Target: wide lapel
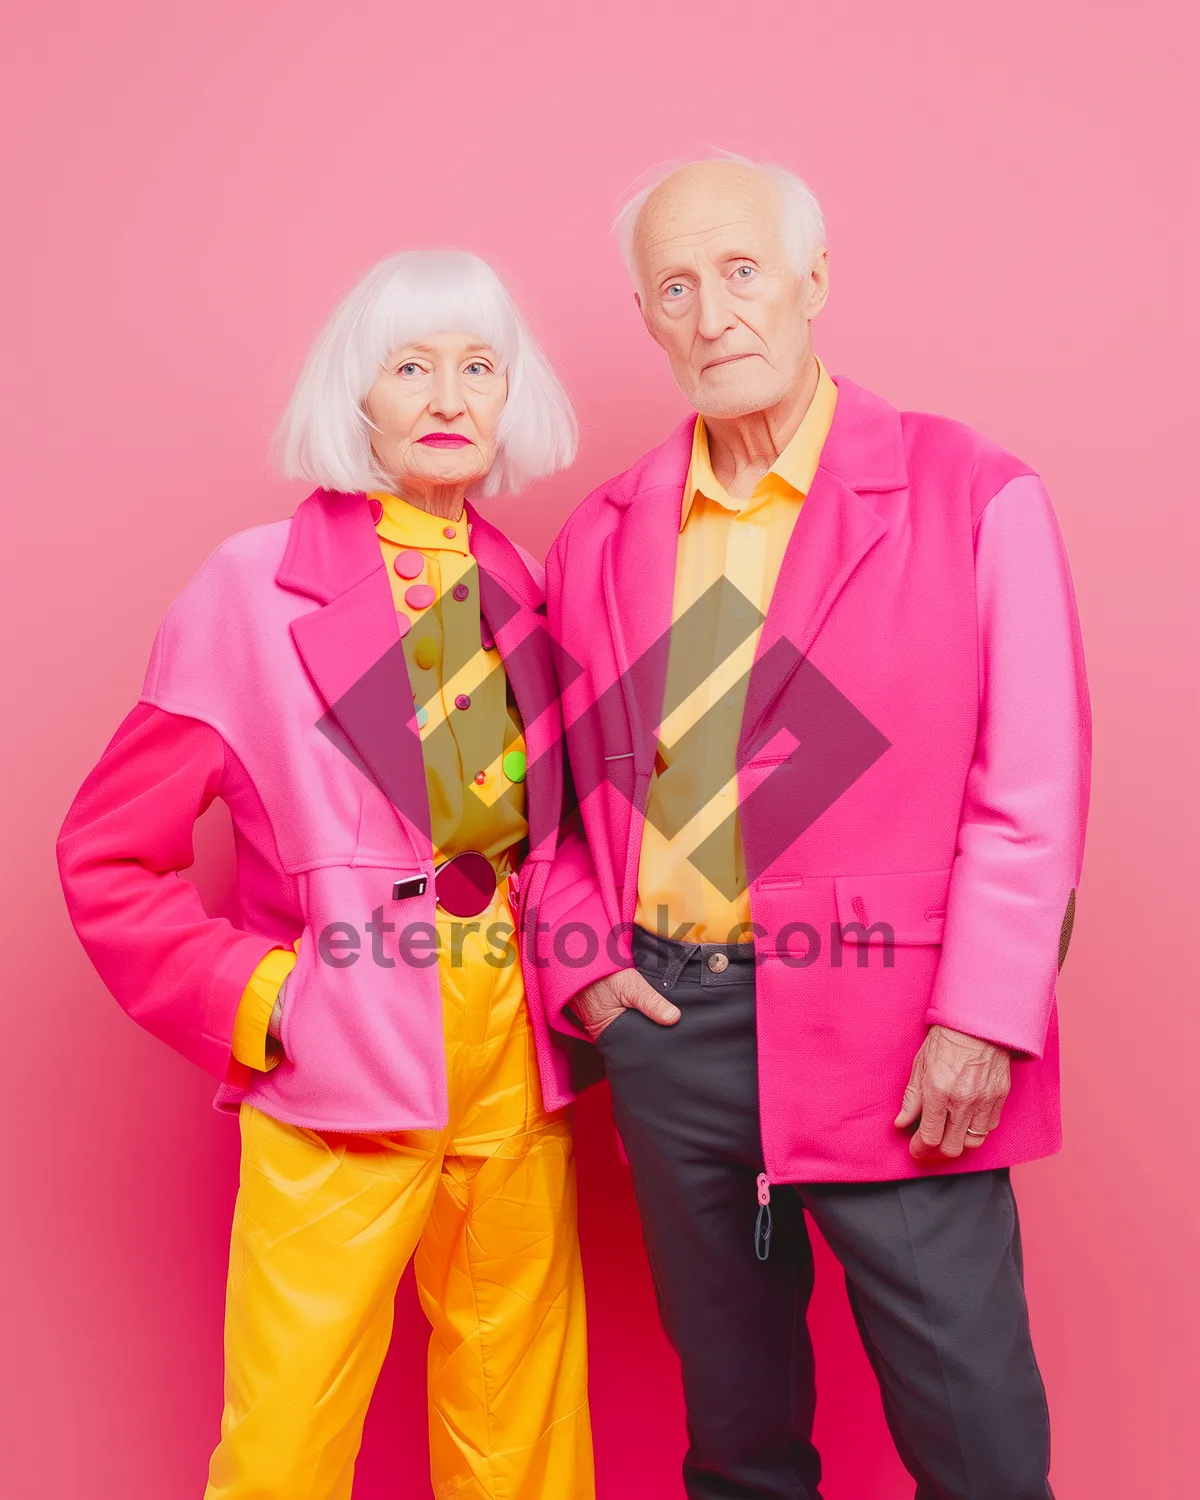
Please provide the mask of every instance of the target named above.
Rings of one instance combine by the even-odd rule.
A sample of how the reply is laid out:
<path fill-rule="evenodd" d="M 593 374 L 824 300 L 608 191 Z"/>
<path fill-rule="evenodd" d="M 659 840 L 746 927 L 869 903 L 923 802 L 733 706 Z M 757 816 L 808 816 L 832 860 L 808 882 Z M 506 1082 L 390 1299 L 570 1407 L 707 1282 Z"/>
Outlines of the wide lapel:
<path fill-rule="evenodd" d="M 646 461 L 635 489 L 625 503 L 624 515 L 604 546 L 601 563 L 605 606 L 618 677 L 608 696 L 619 697 L 627 713 L 636 775 L 648 782 L 654 764 L 667 675 L 682 499 L 690 458 L 695 418 L 691 417 Z"/>
<path fill-rule="evenodd" d="M 775 703 L 811 647 L 842 589 L 888 527 L 869 497 L 903 487 L 907 482 L 899 414 L 885 402 L 842 378 L 834 417 L 817 472 L 788 544 L 764 624 L 748 690 L 738 759 L 744 762 L 770 731 L 768 720 Z"/>
<path fill-rule="evenodd" d="M 543 596 L 515 545 L 471 506 L 471 549 L 478 568 L 481 618 L 500 654 L 524 729 L 527 756 L 526 783 L 530 853 L 548 857 L 556 848 L 563 796 L 562 720 L 555 655 L 542 608 Z"/>
<path fill-rule="evenodd" d="M 294 619 L 291 626 L 292 639 L 328 711 L 317 725 L 385 795 L 400 816 L 418 859 L 429 858 L 429 813 L 422 754 L 406 660 L 397 627 L 390 587 L 366 496 L 318 491 L 299 506 L 276 582 L 321 601 L 321 607 Z"/>

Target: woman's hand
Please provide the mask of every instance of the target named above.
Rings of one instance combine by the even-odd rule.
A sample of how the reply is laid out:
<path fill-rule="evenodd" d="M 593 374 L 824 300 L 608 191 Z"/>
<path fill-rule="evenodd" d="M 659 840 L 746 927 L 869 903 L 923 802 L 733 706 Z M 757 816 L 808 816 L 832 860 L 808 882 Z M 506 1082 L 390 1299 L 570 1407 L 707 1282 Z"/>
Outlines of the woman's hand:
<path fill-rule="evenodd" d="M 268 1024 L 268 1035 L 276 1041 L 280 1040 L 284 998 L 290 975 L 284 978 L 277 994 Z"/>

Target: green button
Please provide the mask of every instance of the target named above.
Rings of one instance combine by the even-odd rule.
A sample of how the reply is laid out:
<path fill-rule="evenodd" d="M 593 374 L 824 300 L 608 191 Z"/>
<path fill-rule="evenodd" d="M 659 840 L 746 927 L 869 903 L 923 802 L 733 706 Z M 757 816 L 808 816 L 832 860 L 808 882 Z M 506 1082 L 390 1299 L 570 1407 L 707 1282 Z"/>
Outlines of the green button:
<path fill-rule="evenodd" d="M 417 706 L 415 718 L 418 729 L 424 728 L 428 721 L 428 710 L 423 706 Z"/>
<path fill-rule="evenodd" d="M 437 644 L 433 638 L 426 636 L 419 639 L 416 643 L 414 656 L 417 665 L 423 669 L 430 669 L 436 665 L 438 657 Z"/>
<path fill-rule="evenodd" d="M 527 760 L 525 752 L 517 750 L 506 752 L 502 760 L 502 769 L 505 776 L 510 782 L 519 783 L 524 781 L 526 776 Z"/>

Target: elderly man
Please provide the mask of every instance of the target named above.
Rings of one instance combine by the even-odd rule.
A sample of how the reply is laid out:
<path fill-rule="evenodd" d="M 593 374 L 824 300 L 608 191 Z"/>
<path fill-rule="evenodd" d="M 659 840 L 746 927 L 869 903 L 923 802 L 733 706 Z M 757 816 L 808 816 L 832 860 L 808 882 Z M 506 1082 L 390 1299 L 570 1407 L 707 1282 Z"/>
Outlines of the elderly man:
<path fill-rule="evenodd" d="M 1010 1165 L 1051 1154 L 1060 1145 L 1055 980 L 1071 931 L 1088 793 L 1089 718 L 1075 604 L 1060 536 L 1044 487 L 1028 466 L 959 423 L 894 407 L 822 366 L 810 330 L 829 293 L 823 219 L 808 188 L 781 169 L 725 160 L 686 165 L 631 201 L 618 223 L 643 320 L 695 412 L 665 443 L 588 497 L 566 524 L 548 560 L 549 616 L 562 651 L 572 767 L 596 868 L 539 915 L 575 979 L 546 988 L 553 1026 L 594 1040 L 605 1061 L 666 1329 L 681 1358 L 690 1438 L 683 1474 L 693 1500 L 819 1496 L 820 1462 L 811 1440 L 815 1376 L 804 1316 L 813 1276 L 805 1209 L 838 1256 L 896 1445 L 922 1500 L 1041 1500 L 1050 1495 L 1047 1404 L 1030 1340 Z M 597 940 L 580 917 L 603 908 L 611 930 Z"/>

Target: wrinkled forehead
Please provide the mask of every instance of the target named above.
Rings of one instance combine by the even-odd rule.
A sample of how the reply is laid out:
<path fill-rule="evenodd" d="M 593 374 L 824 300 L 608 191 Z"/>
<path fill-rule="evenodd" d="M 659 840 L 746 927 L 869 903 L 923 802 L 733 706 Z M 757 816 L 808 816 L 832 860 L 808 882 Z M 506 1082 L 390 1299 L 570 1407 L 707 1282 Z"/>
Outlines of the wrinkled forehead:
<path fill-rule="evenodd" d="M 736 165 L 719 163 L 684 169 L 660 184 L 647 200 L 638 219 L 634 241 L 635 258 L 642 274 L 652 276 L 675 256 L 699 251 L 714 254 L 769 252 L 783 248 L 779 197 L 775 186 L 763 173 Z"/>
<path fill-rule="evenodd" d="M 434 329 L 414 334 L 389 352 L 393 358 L 401 352 L 412 351 L 428 355 L 443 355 L 450 358 L 458 358 L 476 354 L 485 354 L 501 358 L 500 351 L 492 341 L 475 333 L 458 329 Z"/>

